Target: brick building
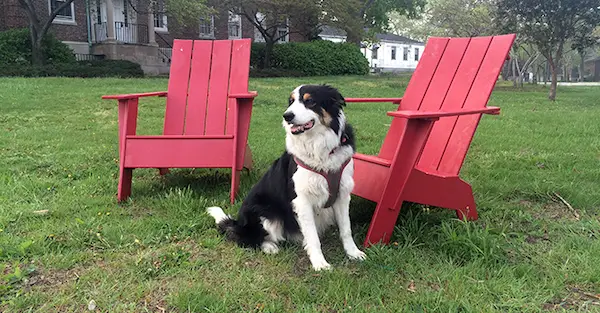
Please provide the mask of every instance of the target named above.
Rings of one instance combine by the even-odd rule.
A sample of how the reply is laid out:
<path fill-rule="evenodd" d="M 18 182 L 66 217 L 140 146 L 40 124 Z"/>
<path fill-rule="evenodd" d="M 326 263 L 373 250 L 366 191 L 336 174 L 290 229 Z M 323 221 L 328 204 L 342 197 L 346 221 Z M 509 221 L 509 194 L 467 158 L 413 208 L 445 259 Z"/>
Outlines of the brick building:
<path fill-rule="evenodd" d="M 215 15 L 199 21 L 197 26 L 184 29 L 172 26 L 178 23 L 162 13 L 154 12 L 148 9 L 149 0 L 75 0 L 70 6 L 61 11 L 49 29 L 57 38 L 70 46 L 77 55 L 82 56 L 94 55 L 110 59 L 125 59 L 139 63 L 147 74 L 168 73 L 173 38 L 190 39 L 226 39 L 251 38 L 256 41 L 263 41 L 262 35 L 246 18 L 231 13 L 226 9 L 219 9 Z M 0 4 L 0 31 L 28 26 L 28 19 L 18 0 L 2 0 Z M 301 25 L 294 25 L 294 21 L 289 21 L 288 25 L 297 29 L 282 28 L 277 31 L 290 33 L 279 41 L 307 41 L 306 31 L 300 31 L 308 27 Z M 42 21 L 55 7 L 61 5 L 64 0 L 33 0 L 38 15 Z M 159 7 L 164 5 L 164 0 L 157 0 Z M 218 1 L 212 0 L 217 8 Z"/>

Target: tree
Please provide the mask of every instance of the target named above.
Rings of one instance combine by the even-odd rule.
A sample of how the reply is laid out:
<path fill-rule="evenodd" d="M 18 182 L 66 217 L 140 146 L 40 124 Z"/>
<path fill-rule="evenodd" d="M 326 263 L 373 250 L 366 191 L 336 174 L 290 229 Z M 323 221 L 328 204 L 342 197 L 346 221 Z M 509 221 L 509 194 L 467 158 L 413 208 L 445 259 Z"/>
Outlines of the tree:
<path fill-rule="evenodd" d="M 199 19 L 208 17 L 211 14 L 216 13 L 207 4 L 207 0 L 165 0 L 161 1 L 157 0 L 137 0 L 138 5 L 134 4 L 134 0 L 127 0 L 130 6 L 138 13 L 144 13 L 146 14 L 150 12 L 168 15 L 171 20 L 175 22 L 168 25 L 171 30 L 175 30 L 178 28 L 185 28 L 191 25 L 198 25 Z"/>
<path fill-rule="evenodd" d="M 516 73 L 513 72 L 513 84 L 516 88 L 516 86 L 523 87 L 523 76 L 539 57 L 540 55 L 538 51 L 533 47 L 524 43 L 517 39 L 514 44 L 510 52 L 513 69 Z"/>
<path fill-rule="evenodd" d="M 585 58 L 587 54 L 587 50 L 599 44 L 600 40 L 600 26 L 594 29 L 593 25 L 589 24 L 580 25 L 581 29 L 576 33 L 571 47 L 578 52 L 580 58 L 579 73 L 579 81 L 582 82 L 584 78 L 584 66 Z"/>
<path fill-rule="evenodd" d="M 260 33 L 265 41 L 264 60 L 263 67 L 270 67 L 271 63 L 271 57 L 274 45 L 280 40 L 293 33 L 299 33 L 306 37 L 311 37 L 315 32 L 322 18 L 319 13 L 320 11 L 319 0 L 231 0 L 223 2 L 224 8 L 235 14 L 240 15 L 251 23 Z M 293 28 L 289 26 L 293 24 Z"/>
<path fill-rule="evenodd" d="M 29 22 L 30 35 L 32 52 L 32 63 L 35 65 L 42 65 L 44 62 L 44 57 L 42 51 L 42 42 L 52 24 L 52 22 L 60 12 L 71 5 L 76 0 L 65 0 L 62 4 L 55 7 L 45 19 L 40 19 L 37 13 L 32 0 L 19 0 L 19 3 L 26 12 Z"/>
<path fill-rule="evenodd" d="M 527 38 L 527 41 L 535 45 L 539 51 L 548 61 L 552 75 L 552 80 L 548 96 L 550 100 L 554 101 L 556 97 L 557 75 L 559 65 L 562 57 L 566 42 L 570 39 L 574 38 L 583 25 L 598 25 L 600 21 L 600 7 L 597 0 L 498 0 L 498 8 L 497 15 L 499 24 L 506 31 L 517 32 Z"/>
<path fill-rule="evenodd" d="M 346 41 L 353 43 L 358 45 L 366 36 L 372 35 L 377 32 L 388 31 L 390 23 L 390 13 L 415 18 L 421 13 L 425 5 L 425 0 L 330 0 L 322 2 L 322 10 L 327 13 L 327 18 L 325 22 L 332 25 L 340 28 L 346 31 L 347 35 Z"/>
<path fill-rule="evenodd" d="M 493 33 L 492 13 L 494 8 L 493 4 L 489 1 L 483 0 L 429 0 L 425 6 L 421 15 L 417 19 L 395 13 L 391 14 L 390 21 L 393 31 L 401 35 L 410 34 L 413 39 L 424 40 L 430 36 L 441 36 L 466 37 L 488 35 Z"/>

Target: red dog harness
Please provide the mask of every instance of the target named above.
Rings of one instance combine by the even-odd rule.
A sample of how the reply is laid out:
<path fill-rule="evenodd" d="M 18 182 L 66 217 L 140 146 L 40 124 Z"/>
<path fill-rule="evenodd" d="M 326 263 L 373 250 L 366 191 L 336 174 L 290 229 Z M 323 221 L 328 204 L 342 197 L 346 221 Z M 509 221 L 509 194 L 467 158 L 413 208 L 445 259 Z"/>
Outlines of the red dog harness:
<path fill-rule="evenodd" d="M 318 171 L 311 167 L 307 165 L 295 156 L 294 157 L 296 164 L 306 169 L 315 173 L 319 174 L 325 178 L 328 184 L 329 196 L 327 201 L 324 206 L 324 208 L 331 207 L 337 198 L 339 193 L 340 184 L 343 171 L 352 158 L 347 159 L 338 170 L 332 172 Z M 342 142 L 346 142 L 346 138 L 342 138 Z M 335 149 L 330 152 L 330 155 L 334 153 Z"/>

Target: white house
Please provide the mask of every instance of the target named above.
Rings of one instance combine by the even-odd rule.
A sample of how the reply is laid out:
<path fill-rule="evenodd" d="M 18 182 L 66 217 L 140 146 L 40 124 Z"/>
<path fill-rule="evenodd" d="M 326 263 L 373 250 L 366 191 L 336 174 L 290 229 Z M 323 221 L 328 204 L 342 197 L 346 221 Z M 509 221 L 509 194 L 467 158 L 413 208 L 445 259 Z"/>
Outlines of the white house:
<path fill-rule="evenodd" d="M 373 71 L 393 72 L 414 71 L 424 51 L 425 43 L 414 40 L 403 36 L 392 34 L 376 34 L 377 42 L 372 44 L 366 43 L 361 44 L 361 51 L 368 60 Z M 346 32 L 340 29 L 328 26 L 323 26 L 319 35 L 324 40 L 329 40 L 335 42 L 345 42 L 346 38 Z"/>

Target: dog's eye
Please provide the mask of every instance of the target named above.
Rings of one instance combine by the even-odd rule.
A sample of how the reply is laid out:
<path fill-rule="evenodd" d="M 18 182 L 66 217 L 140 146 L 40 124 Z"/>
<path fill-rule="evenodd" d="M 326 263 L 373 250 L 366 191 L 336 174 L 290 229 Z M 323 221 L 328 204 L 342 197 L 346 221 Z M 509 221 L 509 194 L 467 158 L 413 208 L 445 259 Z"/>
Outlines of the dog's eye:
<path fill-rule="evenodd" d="M 305 99 L 304 102 L 305 106 L 307 106 L 311 107 L 315 105 L 316 104 L 314 100 L 311 98 L 307 98 L 309 99 Z"/>
<path fill-rule="evenodd" d="M 289 100 L 288 106 L 289 105 L 291 105 L 294 101 L 294 99 L 290 97 Z"/>

